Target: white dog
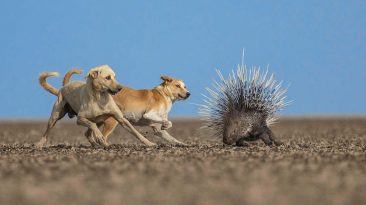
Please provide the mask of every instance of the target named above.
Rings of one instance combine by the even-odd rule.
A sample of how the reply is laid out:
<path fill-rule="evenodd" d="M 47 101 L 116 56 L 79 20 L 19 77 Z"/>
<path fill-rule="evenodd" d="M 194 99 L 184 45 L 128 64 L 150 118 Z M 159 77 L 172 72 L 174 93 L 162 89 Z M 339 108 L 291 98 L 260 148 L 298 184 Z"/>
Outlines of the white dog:
<path fill-rule="evenodd" d="M 92 145 L 98 145 L 107 146 L 108 144 L 105 138 L 98 128 L 97 125 L 109 118 L 113 118 L 114 119 L 142 142 L 149 146 L 155 145 L 143 136 L 131 125 L 129 121 L 124 118 L 121 111 L 113 100 L 112 96 L 120 91 L 123 87 L 115 80 L 115 74 L 109 66 L 104 65 L 90 70 L 86 78 L 86 82 L 79 81 L 75 81 L 68 83 L 58 90 L 47 83 L 45 79 L 49 76 L 55 76 L 59 74 L 56 72 L 46 72 L 41 74 L 39 78 L 40 83 L 46 90 L 55 95 L 57 95 L 57 100 L 54 105 L 48 124 L 47 129 L 41 139 L 36 145 L 38 148 L 42 148 L 47 141 L 49 132 L 58 120 L 65 116 L 66 112 L 70 116 L 77 115 L 77 124 L 83 126 L 87 127 L 89 131 L 87 136 L 89 141 Z"/>

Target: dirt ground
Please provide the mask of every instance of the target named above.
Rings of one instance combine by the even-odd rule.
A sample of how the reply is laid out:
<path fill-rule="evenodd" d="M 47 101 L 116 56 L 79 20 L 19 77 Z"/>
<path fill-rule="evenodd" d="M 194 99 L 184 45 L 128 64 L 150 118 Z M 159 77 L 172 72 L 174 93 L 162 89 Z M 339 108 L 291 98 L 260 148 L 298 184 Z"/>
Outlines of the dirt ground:
<path fill-rule="evenodd" d="M 0 204 L 150 204 L 205 204 L 209 205 L 224 204 L 366 204 L 366 118 L 354 118 L 284 118 L 272 128 L 285 145 L 278 147 L 267 147 L 261 142 L 254 143 L 248 147 L 237 147 L 223 146 L 219 138 L 212 137 L 210 133 L 198 128 L 202 125 L 199 120 L 187 119 L 174 121 L 173 128 L 168 132 L 190 145 L 189 147 L 180 147 L 160 144 L 157 148 L 146 148 L 119 127 L 110 138 L 111 147 L 104 149 L 92 149 L 83 135 L 84 129 L 68 122 L 62 122 L 56 126 L 51 135 L 51 141 L 42 151 L 34 150 L 30 145 L 39 139 L 46 126 L 46 122 L 0 121 Z M 153 135 L 149 129 L 140 129 L 143 134 L 153 141 L 163 143 Z"/>

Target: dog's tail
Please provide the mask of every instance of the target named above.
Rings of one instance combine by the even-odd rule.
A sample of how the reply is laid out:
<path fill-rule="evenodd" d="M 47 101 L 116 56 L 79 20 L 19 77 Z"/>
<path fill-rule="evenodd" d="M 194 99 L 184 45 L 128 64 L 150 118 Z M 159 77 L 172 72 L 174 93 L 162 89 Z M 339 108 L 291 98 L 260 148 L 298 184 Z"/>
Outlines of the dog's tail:
<path fill-rule="evenodd" d="M 47 83 L 46 78 L 52 76 L 59 76 L 59 73 L 57 72 L 44 72 L 39 75 L 39 82 L 42 87 L 46 90 L 52 94 L 57 96 L 58 94 L 58 89 L 55 88 L 51 85 Z"/>
<path fill-rule="evenodd" d="M 81 74 L 82 72 L 83 71 L 75 68 L 70 70 L 65 74 L 63 81 L 63 86 L 65 86 L 68 82 L 69 84 L 70 79 L 73 74 Z"/>

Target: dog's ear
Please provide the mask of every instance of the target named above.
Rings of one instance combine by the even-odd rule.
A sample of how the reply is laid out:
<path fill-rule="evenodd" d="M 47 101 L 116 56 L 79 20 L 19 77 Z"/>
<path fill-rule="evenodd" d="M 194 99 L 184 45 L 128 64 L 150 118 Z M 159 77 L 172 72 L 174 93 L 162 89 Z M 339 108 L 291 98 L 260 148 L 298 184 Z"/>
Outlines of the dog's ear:
<path fill-rule="evenodd" d="M 99 73 L 99 71 L 97 70 L 91 70 L 90 72 L 89 70 L 87 77 L 90 77 L 94 79 L 98 77 Z"/>
<path fill-rule="evenodd" d="M 174 79 L 168 76 L 161 76 L 160 78 L 165 82 L 172 82 L 173 80 Z"/>

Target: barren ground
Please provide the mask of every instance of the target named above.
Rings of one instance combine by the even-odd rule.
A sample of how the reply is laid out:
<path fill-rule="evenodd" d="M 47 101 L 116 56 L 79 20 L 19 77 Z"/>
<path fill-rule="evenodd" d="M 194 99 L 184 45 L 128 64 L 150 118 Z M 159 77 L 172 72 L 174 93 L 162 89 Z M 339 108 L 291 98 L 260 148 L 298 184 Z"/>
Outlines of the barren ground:
<path fill-rule="evenodd" d="M 146 148 L 119 127 L 111 137 L 112 146 L 105 149 L 92 149 L 83 135 L 84 129 L 73 124 L 64 122 L 57 124 L 51 135 L 51 141 L 42 151 L 34 150 L 30 145 L 39 139 L 46 126 L 46 122 L 0 121 L 0 204 L 150 204 L 205 204 L 209 205 L 224 204 L 366 204 L 366 118 L 284 118 L 272 128 L 285 145 L 278 147 L 266 147 L 260 142 L 242 148 L 223 146 L 220 139 L 213 137 L 207 131 L 199 129 L 201 123 L 196 120 L 178 120 L 173 123 L 173 128 L 168 132 L 190 145 L 189 147 L 179 147 L 167 145 L 160 145 L 155 148 Z M 162 142 L 146 129 L 140 129 L 143 134 L 155 142 Z"/>

